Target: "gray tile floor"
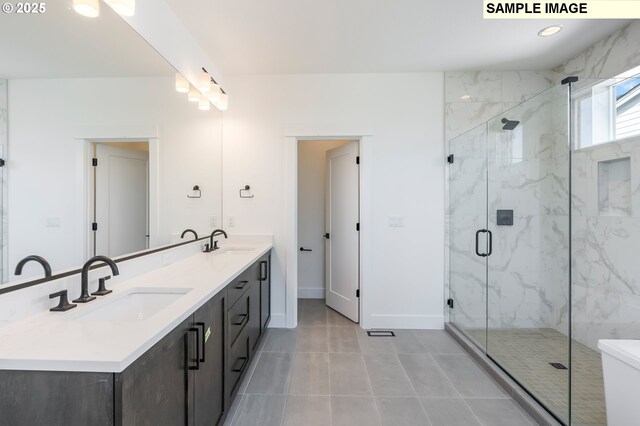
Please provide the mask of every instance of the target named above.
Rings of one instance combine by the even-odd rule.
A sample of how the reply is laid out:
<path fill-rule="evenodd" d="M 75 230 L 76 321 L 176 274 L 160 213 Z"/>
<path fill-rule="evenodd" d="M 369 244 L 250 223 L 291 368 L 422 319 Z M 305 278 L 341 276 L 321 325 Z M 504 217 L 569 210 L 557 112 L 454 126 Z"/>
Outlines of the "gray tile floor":
<path fill-rule="evenodd" d="M 468 426 L 475 425 L 498 426 L 502 425 L 515 426 L 536 424 L 473 361 L 456 342 L 441 330 L 396 330 L 396 337 L 369 337 L 363 329 L 324 305 L 324 300 L 300 299 L 299 304 L 299 326 L 295 329 L 270 329 L 247 375 L 226 421 L 226 426 L 334 425 L 383 425 L 404 426 L 425 425 Z"/>

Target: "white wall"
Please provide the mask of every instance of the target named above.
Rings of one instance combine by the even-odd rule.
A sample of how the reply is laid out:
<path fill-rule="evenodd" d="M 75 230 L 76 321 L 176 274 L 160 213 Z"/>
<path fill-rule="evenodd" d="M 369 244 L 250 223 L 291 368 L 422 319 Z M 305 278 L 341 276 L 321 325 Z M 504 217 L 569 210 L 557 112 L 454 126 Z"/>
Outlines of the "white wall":
<path fill-rule="evenodd" d="M 314 250 L 310 252 L 298 252 L 298 298 L 325 298 L 325 239 L 323 235 L 325 231 L 325 201 L 326 179 L 326 151 L 344 145 L 349 141 L 299 141 L 298 146 L 298 246 Z"/>
<path fill-rule="evenodd" d="M 172 234 L 189 227 L 203 232 L 209 229 L 209 216 L 221 216 L 221 113 L 214 111 L 203 112 L 174 90 L 174 81 L 172 77 L 101 79 L 34 79 L 9 81 L 8 219 L 9 268 L 11 273 L 20 259 L 29 254 L 41 254 L 51 263 L 53 271 L 79 266 L 84 261 L 85 205 L 85 173 L 86 163 L 83 138 L 94 137 L 120 138 L 145 136 L 159 138 L 159 224 L 158 244 L 168 243 Z M 195 183 L 201 186 L 202 199 L 190 200 L 186 197 Z M 42 274 L 40 267 L 31 263 L 25 267 L 22 277 Z M 46 227 L 47 217 L 60 217 L 60 228 Z"/>
<path fill-rule="evenodd" d="M 363 157 L 372 170 L 371 183 L 372 232 L 370 236 L 372 259 L 370 279 L 362 283 L 366 317 L 362 319 L 370 327 L 443 327 L 443 214 L 444 210 L 443 78 L 443 73 L 401 74 L 260 75 L 227 77 L 226 83 L 232 95 L 229 109 L 224 116 L 224 215 L 235 219 L 234 233 L 273 233 L 275 246 L 272 270 L 273 287 L 272 306 L 274 318 L 285 318 L 285 203 L 287 195 L 285 191 L 285 128 L 300 125 L 340 128 L 347 126 L 365 129 L 372 137 L 369 157 Z M 241 201 L 237 190 L 245 184 L 251 185 L 255 198 Z M 405 228 L 388 228 L 389 216 L 403 216 Z M 284 325 L 283 320 L 273 326 Z"/>

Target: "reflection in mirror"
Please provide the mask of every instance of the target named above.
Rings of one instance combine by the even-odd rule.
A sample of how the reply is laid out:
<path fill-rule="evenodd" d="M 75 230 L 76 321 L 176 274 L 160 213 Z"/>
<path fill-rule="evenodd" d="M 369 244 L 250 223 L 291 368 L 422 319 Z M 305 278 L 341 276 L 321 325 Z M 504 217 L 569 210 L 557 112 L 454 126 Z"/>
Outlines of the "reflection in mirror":
<path fill-rule="evenodd" d="M 103 7 L 98 18 L 87 18 L 75 13 L 66 2 L 47 3 L 46 13 L 28 16 L 0 15 L 0 131 L 0 177 L 2 282 L 44 278 L 43 266 L 36 262 L 26 262 L 19 277 L 14 274 L 19 261 L 29 255 L 43 256 L 55 273 L 80 267 L 88 258 L 97 254 L 115 257 L 165 245 L 194 239 L 192 233 L 180 236 L 189 227 L 204 237 L 218 226 L 221 216 L 221 114 L 216 108 L 203 112 L 183 94 L 175 91 L 175 70 L 110 8 Z"/>

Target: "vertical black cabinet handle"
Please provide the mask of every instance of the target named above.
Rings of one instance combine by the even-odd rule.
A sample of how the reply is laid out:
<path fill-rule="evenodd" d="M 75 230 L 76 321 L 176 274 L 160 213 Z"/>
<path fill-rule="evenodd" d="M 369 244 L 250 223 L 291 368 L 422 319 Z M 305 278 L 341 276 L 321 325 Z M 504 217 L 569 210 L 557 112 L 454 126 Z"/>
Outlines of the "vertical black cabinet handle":
<path fill-rule="evenodd" d="M 205 327 L 205 323 L 203 322 L 198 322 L 195 324 L 203 329 L 201 329 L 202 333 L 201 339 L 202 351 L 202 357 L 200 358 L 200 362 L 205 362 L 205 344 L 206 340 Z"/>
<path fill-rule="evenodd" d="M 200 350 L 200 345 L 199 328 L 195 327 L 191 327 L 190 329 L 189 327 L 189 332 L 195 332 L 196 334 L 196 354 L 195 359 L 196 365 L 194 366 L 189 365 L 189 369 L 192 370 L 199 370 L 200 368 L 200 360 L 199 356 Z M 190 362 L 192 360 L 189 356 L 189 351 L 187 351 L 187 356 L 189 359 Z"/>
<path fill-rule="evenodd" d="M 264 281 L 268 279 L 267 272 L 267 261 L 261 261 L 260 264 L 260 281 Z"/>
<path fill-rule="evenodd" d="M 490 256 L 492 253 L 492 233 L 490 230 L 486 230 L 487 234 L 488 232 L 489 242 L 488 252 L 486 255 L 486 256 Z"/>

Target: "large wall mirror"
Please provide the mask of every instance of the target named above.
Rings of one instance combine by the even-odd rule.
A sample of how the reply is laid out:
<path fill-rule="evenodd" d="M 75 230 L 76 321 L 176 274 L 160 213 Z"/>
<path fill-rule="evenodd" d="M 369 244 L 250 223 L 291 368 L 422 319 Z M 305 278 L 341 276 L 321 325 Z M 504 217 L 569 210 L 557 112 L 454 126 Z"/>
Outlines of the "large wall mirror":
<path fill-rule="evenodd" d="M 0 14 L 0 156 L 4 162 L 1 171 L 1 283 L 43 278 L 43 268 L 33 261 L 26 264 L 20 276 L 13 274 L 19 261 L 29 255 L 42 256 L 49 262 L 54 274 L 79 267 L 91 256 L 98 254 L 116 257 L 182 241 L 180 234 L 187 228 L 193 228 L 203 236 L 218 225 L 221 217 L 221 144 L 222 114 L 216 109 L 202 111 L 174 88 L 176 71 L 110 7 L 102 7 L 99 18 L 86 18 L 73 11 L 68 1 L 47 2 L 46 13 L 32 15 Z"/>

